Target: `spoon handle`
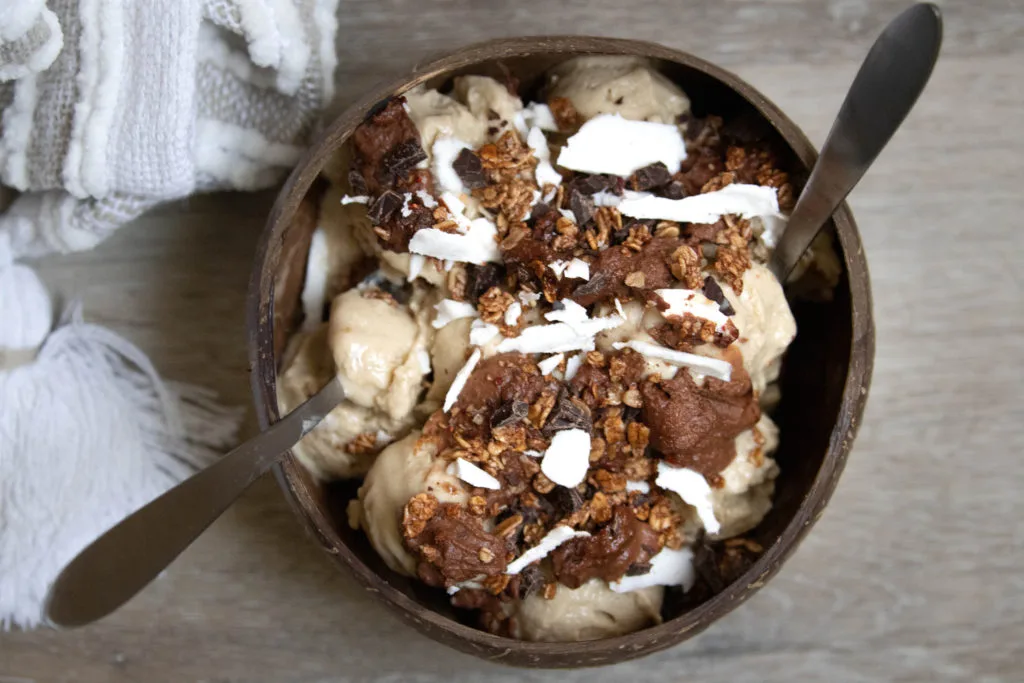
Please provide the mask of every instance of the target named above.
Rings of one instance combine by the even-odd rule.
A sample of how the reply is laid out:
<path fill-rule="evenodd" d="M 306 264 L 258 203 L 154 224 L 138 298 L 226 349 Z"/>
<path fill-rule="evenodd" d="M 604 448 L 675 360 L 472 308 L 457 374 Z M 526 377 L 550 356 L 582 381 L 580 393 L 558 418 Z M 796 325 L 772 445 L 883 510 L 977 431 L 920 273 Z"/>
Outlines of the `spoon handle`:
<path fill-rule="evenodd" d="M 781 281 L 785 279 L 821 228 L 856 184 L 890 139 L 920 95 L 934 67 L 942 38 L 942 24 L 940 10 L 931 3 L 921 3 L 908 8 L 888 25 L 873 45 L 856 76 L 772 257 L 770 268 Z"/>
<path fill-rule="evenodd" d="M 109 614 L 137 593 L 162 571 L 295 443 L 318 424 L 343 399 L 344 393 L 339 380 L 335 377 L 325 387 L 294 411 L 265 431 L 235 449 L 207 468 L 167 491 L 114 526 L 79 553 L 59 575 L 49 592 L 46 610 L 48 619 L 56 625 L 70 627 L 83 625 Z"/>

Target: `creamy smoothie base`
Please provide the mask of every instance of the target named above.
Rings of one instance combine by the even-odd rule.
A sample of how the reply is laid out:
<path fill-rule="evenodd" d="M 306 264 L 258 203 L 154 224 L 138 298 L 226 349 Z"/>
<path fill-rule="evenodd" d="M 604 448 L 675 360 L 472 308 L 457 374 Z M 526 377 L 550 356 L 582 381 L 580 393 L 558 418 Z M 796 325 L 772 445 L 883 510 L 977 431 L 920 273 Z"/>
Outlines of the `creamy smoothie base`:
<path fill-rule="evenodd" d="M 454 606 L 475 611 L 479 626 L 497 634 L 542 641 L 588 640 L 626 633 L 659 622 L 666 590 L 680 591 L 695 604 L 739 575 L 762 550 L 746 535 L 772 508 L 779 431 L 763 409 L 776 400 L 781 359 L 797 330 L 780 285 L 764 265 L 794 200 L 794 189 L 771 146 L 715 116 L 694 117 L 686 94 L 641 58 L 583 57 L 561 64 L 549 73 L 541 101 L 523 103 L 512 85 L 481 76 L 456 77 L 451 93 L 419 88 L 394 99 L 356 130 L 349 146 L 324 171 L 330 181 L 312 242 L 303 296 L 305 327 L 292 341 L 279 378 L 280 408 L 289 412 L 337 374 L 348 398 L 293 450 L 302 463 L 321 479 L 363 478 L 348 515 L 391 569 L 447 591 Z"/>

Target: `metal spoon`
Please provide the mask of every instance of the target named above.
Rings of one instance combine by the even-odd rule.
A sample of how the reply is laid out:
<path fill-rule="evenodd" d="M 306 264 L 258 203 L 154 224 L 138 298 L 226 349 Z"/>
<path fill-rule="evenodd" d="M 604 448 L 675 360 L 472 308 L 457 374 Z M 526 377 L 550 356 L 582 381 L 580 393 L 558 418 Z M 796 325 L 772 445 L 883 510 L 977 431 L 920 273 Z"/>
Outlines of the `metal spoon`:
<path fill-rule="evenodd" d="M 336 377 L 315 395 L 270 428 L 232 451 L 215 463 L 166 492 L 110 529 L 79 553 L 59 575 L 48 594 L 46 612 L 48 619 L 57 626 L 70 627 L 85 625 L 111 613 L 143 588 L 164 569 L 290 448 L 317 425 L 345 396 L 340 382 Z"/>
<path fill-rule="evenodd" d="M 779 280 L 784 281 L 820 230 L 870 166 L 905 118 L 923 90 L 937 59 L 942 38 L 942 21 L 938 6 L 922 2 L 907 9 L 888 25 L 873 45 L 855 78 L 772 257 L 769 266 Z"/>

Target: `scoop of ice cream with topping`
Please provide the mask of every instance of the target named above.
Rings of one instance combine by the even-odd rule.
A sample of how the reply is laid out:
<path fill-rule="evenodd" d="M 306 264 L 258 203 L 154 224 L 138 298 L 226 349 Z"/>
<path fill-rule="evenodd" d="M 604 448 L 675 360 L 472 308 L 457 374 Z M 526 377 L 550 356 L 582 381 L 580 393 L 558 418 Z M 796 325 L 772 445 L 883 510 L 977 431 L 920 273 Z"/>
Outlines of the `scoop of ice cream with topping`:
<path fill-rule="evenodd" d="M 282 410 L 293 408 L 336 373 L 348 399 L 295 449 L 302 462 L 323 479 L 365 475 L 349 516 L 390 568 L 448 593 L 454 606 L 475 612 L 481 627 L 500 635 L 540 641 L 588 640 L 626 633 L 659 622 L 665 594 L 717 591 L 761 552 L 747 536 L 769 511 L 779 467 L 771 457 L 779 442 L 778 428 L 762 410 L 762 395 L 774 393 L 783 355 L 797 331 L 782 288 L 763 264 L 795 198 L 793 187 L 771 143 L 714 116 L 693 117 L 688 96 L 644 59 L 593 56 L 567 60 L 547 75 L 544 101 L 523 101 L 513 83 L 473 75 L 456 78 L 449 93 L 420 87 L 392 100 L 356 130 L 342 162 L 331 162 L 319 251 L 311 248 L 305 328 L 279 378 Z"/>

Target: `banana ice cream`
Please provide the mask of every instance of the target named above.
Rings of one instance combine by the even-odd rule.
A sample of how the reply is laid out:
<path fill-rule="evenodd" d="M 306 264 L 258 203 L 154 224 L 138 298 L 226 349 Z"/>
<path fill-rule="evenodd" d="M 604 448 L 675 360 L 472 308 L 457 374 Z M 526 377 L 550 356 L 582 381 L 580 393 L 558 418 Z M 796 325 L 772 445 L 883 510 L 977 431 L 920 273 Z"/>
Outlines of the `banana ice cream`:
<path fill-rule="evenodd" d="M 349 517 L 391 569 L 437 588 L 491 633 L 529 640 L 577 642 L 627 633 L 660 622 L 665 594 L 727 583 L 761 551 L 746 535 L 770 512 L 778 466 L 773 458 L 779 430 L 763 410 L 775 396 L 783 356 L 797 329 L 780 284 L 764 265 L 795 195 L 771 145 L 714 116 L 694 117 L 686 94 L 642 59 L 595 56 L 569 60 L 550 71 L 541 101 L 523 103 L 514 84 L 479 76 L 458 76 L 447 93 L 420 87 L 390 101 L 358 128 L 326 173 L 330 181 L 312 243 L 303 300 L 306 322 L 291 346 L 277 383 L 282 411 L 291 410 L 337 374 L 348 398 L 294 449 L 302 463 L 323 479 L 363 477 L 357 498 L 349 503 Z"/>

